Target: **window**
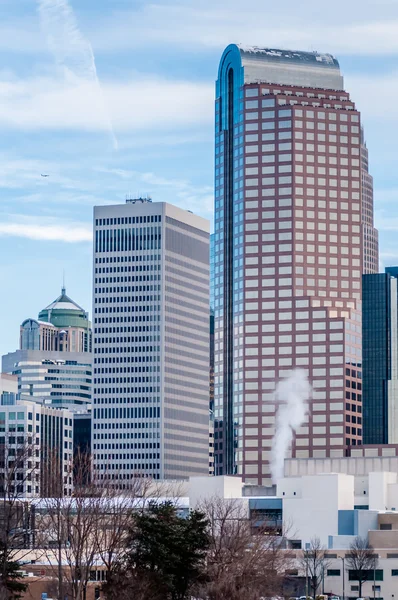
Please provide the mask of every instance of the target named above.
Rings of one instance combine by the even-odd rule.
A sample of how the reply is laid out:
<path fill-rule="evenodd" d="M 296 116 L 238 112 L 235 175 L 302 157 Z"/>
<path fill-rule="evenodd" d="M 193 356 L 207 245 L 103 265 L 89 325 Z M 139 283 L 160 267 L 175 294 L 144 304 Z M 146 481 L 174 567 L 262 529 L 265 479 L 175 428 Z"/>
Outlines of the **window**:
<path fill-rule="evenodd" d="M 262 102 L 262 106 L 263 108 L 267 107 L 274 107 L 275 105 L 275 100 L 273 99 L 263 99 Z"/>
<path fill-rule="evenodd" d="M 372 569 L 365 572 L 367 581 L 383 581 L 383 570 L 381 569 L 376 569 L 375 571 Z M 356 571 L 352 570 L 349 570 L 349 581 L 357 581 L 357 575 Z"/>
<path fill-rule="evenodd" d="M 380 530 L 392 530 L 392 524 L 390 523 L 381 523 L 380 526 Z"/>
<path fill-rule="evenodd" d="M 327 572 L 327 576 L 329 577 L 336 576 L 340 576 L 341 572 L 340 573 L 340 569 L 328 569 Z"/>

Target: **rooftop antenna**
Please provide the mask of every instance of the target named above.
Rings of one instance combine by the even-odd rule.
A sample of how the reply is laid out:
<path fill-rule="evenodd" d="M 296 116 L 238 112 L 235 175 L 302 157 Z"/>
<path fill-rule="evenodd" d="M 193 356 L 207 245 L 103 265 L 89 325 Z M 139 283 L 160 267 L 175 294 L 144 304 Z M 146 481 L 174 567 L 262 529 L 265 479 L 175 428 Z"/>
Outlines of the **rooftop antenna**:
<path fill-rule="evenodd" d="M 63 269 L 63 280 L 62 291 L 62 295 L 65 295 L 66 294 L 65 279 L 65 269 Z"/>

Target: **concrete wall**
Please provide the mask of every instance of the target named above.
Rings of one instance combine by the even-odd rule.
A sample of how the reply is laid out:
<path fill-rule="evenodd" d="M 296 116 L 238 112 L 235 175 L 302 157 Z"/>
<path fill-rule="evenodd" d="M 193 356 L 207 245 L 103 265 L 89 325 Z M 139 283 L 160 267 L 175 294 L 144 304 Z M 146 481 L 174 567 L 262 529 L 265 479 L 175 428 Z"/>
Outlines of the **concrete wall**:
<path fill-rule="evenodd" d="M 398 530 L 381 530 L 383 531 L 377 530 L 375 531 L 369 531 L 368 537 L 370 545 L 371 545 L 375 548 L 392 549 L 398 549 Z M 398 568 L 398 565 L 395 566 Z M 398 559 L 396 562 L 398 563 Z M 398 580 L 397 585 L 398 587 Z"/>
<path fill-rule="evenodd" d="M 328 550 L 335 549 L 344 550 L 348 550 L 355 539 L 356 535 L 339 535 L 335 536 L 329 536 L 328 543 Z"/>
<path fill-rule="evenodd" d="M 354 478 L 350 476 L 341 474 L 326 474 L 328 475 L 308 476 L 300 478 L 286 478 L 278 482 L 277 495 L 283 499 L 283 519 L 286 527 L 290 529 L 289 536 L 293 539 L 301 540 L 303 548 L 314 537 L 320 538 L 322 544 L 327 546 L 330 535 L 339 535 L 338 510 L 354 510 Z"/>
<path fill-rule="evenodd" d="M 0 373 L 0 396 L 4 392 L 18 394 L 18 376 L 4 373 Z"/>
<path fill-rule="evenodd" d="M 369 472 L 369 509 L 381 511 L 388 510 L 389 484 L 393 484 L 397 483 L 397 473 L 387 472 Z"/>
<path fill-rule="evenodd" d="M 189 494 L 190 508 L 193 508 L 205 500 L 210 500 L 211 498 L 240 499 L 244 502 L 245 506 L 248 505 L 248 499 L 242 500 L 242 491 L 243 485 L 241 477 L 226 476 L 210 477 L 204 477 L 191 477 L 189 481 Z"/>
<path fill-rule="evenodd" d="M 371 472 L 398 472 L 398 456 L 395 456 L 395 449 L 387 447 L 381 449 L 383 455 L 379 457 L 379 446 L 372 448 L 361 449 L 360 452 L 364 452 L 366 456 L 359 456 L 311 459 L 286 459 L 284 465 L 285 477 L 293 477 L 313 474 L 338 473 L 344 473 L 362 477 L 366 476 Z M 351 450 L 352 455 L 355 450 Z M 394 455 L 390 454 L 394 451 Z"/>

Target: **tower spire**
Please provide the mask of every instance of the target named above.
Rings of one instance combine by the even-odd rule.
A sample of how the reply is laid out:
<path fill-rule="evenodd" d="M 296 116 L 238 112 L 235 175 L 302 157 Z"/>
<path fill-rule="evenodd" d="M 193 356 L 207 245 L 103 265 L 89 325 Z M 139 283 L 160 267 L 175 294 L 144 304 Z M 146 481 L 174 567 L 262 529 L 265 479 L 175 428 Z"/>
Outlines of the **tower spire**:
<path fill-rule="evenodd" d="M 62 295 L 65 295 L 66 294 L 65 279 L 65 270 L 63 270 L 63 282 L 61 291 Z"/>

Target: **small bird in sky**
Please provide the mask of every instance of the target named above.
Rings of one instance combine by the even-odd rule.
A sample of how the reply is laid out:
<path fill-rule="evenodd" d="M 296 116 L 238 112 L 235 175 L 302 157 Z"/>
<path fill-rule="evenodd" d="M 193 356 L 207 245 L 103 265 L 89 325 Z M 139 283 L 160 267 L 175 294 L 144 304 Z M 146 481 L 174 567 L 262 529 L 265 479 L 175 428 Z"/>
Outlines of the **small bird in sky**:
<path fill-rule="evenodd" d="M 49 175 L 47 174 L 41 174 L 41 177 L 49 177 Z"/>

